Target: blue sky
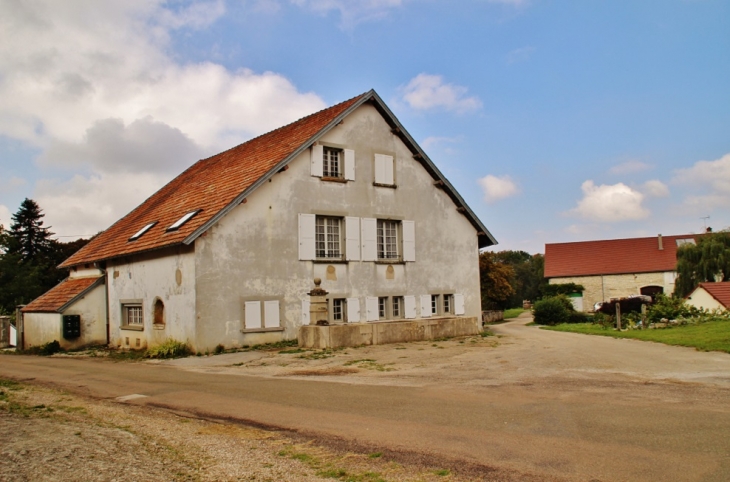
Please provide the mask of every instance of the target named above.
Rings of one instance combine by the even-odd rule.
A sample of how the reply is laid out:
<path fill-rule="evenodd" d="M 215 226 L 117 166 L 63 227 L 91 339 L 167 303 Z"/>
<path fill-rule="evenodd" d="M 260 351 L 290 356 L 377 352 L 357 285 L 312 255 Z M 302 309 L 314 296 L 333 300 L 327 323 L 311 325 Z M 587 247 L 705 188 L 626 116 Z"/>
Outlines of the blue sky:
<path fill-rule="evenodd" d="M 620 1 L 465 0 L 458 2 L 419 0 L 244 0 L 85 2 L 19 2 L 0 0 L 0 224 L 6 224 L 25 196 L 38 200 L 53 231 L 65 240 L 103 230 L 194 161 L 320 109 L 374 88 L 469 203 L 501 244 L 496 248 L 543 252 L 545 243 L 566 241 L 701 232 L 705 223 L 717 230 L 730 226 L 730 2 L 708 0 Z"/>

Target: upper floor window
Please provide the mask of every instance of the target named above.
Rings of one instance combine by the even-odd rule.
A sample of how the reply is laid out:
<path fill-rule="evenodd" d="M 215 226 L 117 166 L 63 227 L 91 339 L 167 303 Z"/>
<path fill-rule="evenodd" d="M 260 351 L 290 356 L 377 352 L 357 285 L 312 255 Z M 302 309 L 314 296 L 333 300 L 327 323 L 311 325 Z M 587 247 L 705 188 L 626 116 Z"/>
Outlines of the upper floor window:
<path fill-rule="evenodd" d="M 316 216 L 315 227 L 315 246 L 316 258 L 331 259 L 340 259 L 342 256 L 341 239 L 342 241 L 341 230 L 342 218 L 334 217 Z"/>
<path fill-rule="evenodd" d="M 386 220 L 377 220 L 377 255 L 378 259 L 393 260 L 398 259 L 400 255 L 399 251 L 398 234 L 400 222 L 398 221 Z"/>
<path fill-rule="evenodd" d="M 334 180 L 340 180 L 342 182 L 355 180 L 355 150 L 316 144 L 312 146 L 311 155 L 311 175 L 325 179 Z"/>
<path fill-rule="evenodd" d="M 323 152 L 323 177 L 328 177 L 339 178 L 343 177 L 342 166 L 342 150 L 328 147 L 324 147 Z"/>

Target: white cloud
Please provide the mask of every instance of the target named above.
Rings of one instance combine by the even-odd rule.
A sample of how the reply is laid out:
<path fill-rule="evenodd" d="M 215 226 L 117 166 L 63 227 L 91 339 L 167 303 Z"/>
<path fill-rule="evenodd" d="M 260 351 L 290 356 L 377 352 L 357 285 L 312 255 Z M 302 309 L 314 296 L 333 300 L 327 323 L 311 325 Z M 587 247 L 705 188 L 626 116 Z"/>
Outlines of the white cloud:
<path fill-rule="evenodd" d="M 357 24 L 366 21 L 380 19 L 386 17 L 393 8 L 400 7 L 405 0 L 296 0 L 290 0 L 293 4 L 321 14 L 326 14 L 332 11 L 338 11 L 341 17 L 341 27 L 348 29 L 353 27 Z"/>
<path fill-rule="evenodd" d="M 587 180 L 582 185 L 583 197 L 578 203 L 577 207 L 571 210 L 569 214 L 576 215 L 588 220 L 602 222 L 614 222 L 643 219 L 649 216 L 649 211 L 641 205 L 645 196 L 640 192 L 622 183 L 611 185 L 595 185 L 592 180 Z"/>
<path fill-rule="evenodd" d="M 642 185 L 642 190 L 647 196 L 658 197 L 668 197 L 670 193 L 669 188 L 665 184 L 658 180 L 649 180 Z"/>
<path fill-rule="evenodd" d="M 515 49 L 507 53 L 507 62 L 510 64 L 517 63 L 529 60 L 532 54 L 536 49 L 530 46 Z"/>
<path fill-rule="evenodd" d="M 11 217 L 11 213 L 9 209 L 4 205 L 0 205 L 0 224 L 5 230 L 9 229 L 12 221 Z"/>
<path fill-rule="evenodd" d="M 653 166 L 638 160 L 629 160 L 614 166 L 608 171 L 612 174 L 620 175 L 639 172 L 650 170 Z"/>
<path fill-rule="evenodd" d="M 476 110 L 482 108 L 482 103 L 477 96 L 466 97 L 467 87 L 444 83 L 442 76 L 422 73 L 415 77 L 405 86 L 401 88 L 403 99 L 412 109 L 423 110 L 439 108 L 460 113 Z"/>
<path fill-rule="evenodd" d="M 478 180 L 484 194 L 484 199 L 486 202 L 491 204 L 502 199 L 513 196 L 519 193 L 518 185 L 508 176 L 499 177 L 491 175 L 488 175 Z"/>
<path fill-rule="evenodd" d="M 225 11 L 224 1 L 169 2 L 162 0 L 127 0 L 123 2 L 59 2 L 52 0 L 40 0 L 33 2 L 3 2 L 0 25 L 0 135 L 25 142 L 41 150 L 41 166 L 78 170 L 83 166 L 86 174 L 66 183 L 47 179 L 37 185 L 34 195 L 58 233 L 66 232 L 66 223 L 76 231 L 83 217 L 86 233 L 105 228 L 160 187 L 164 181 L 204 155 L 219 151 L 326 107 L 316 94 L 300 92 L 288 79 L 274 72 L 257 73 L 247 69 L 232 71 L 214 62 L 181 62 L 170 49 L 170 34 L 177 29 L 200 29 L 212 25 Z M 125 175 L 126 190 L 115 189 L 112 176 Z M 74 215 L 64 215 L 55 209 L 66 204 Z"/>
<path fill-rule="evenodd" d="M 27 181 L 25 179 L 17 177 L 18 176 L 14 176 L 6 180 L 0 180 L 0 191 L 5 192 L 10 192 L 14 191 L 23 186 L 27 185 Z"/>
<path fill-rule="evenodd" d="M 697 192 L 687 194 L 683 201 L 684 212 L 698 214 L 706 214 L 717 208 L 727 209 L 730 205 L 730 153 L 714 161 L 698 161 L 692 167 L 675 171 L 672 183 L 688 188 Z"/>

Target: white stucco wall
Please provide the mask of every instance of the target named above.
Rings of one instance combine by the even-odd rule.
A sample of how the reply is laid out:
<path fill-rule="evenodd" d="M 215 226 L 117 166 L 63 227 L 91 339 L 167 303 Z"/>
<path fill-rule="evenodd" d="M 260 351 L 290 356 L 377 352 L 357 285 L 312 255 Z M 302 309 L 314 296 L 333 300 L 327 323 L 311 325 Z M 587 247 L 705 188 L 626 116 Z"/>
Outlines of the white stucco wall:
<path fill-rule="evenodd" d="M 60 342 L 64 339 L 62 338 L 61 315 L 58 313 L 28 312 L 23 314 L 24 330 L 24 347 L 27 349 L 45 344 L 56 340 Z"/>
<path fill-rule="evenodd" d="M 52 313 L 34 312 L 24 313 L 24 332 L 25 348 L 39 346 L 57 340 L 63 350 L 75 349 L 90 345 L 106 345 L 106 301 L 105 286 L 102 284 L 92 289 L 72 304 L 62 313 Z M 80 315 L 81 321 L 81 337 L 70 340 L 63 338 L 62 321 L 62 315 Z"/>
<path fill-rule="evenodd" d="M 211 349 L 218 344 L 232 346 L 295 338 L 301 322 L 301 302 L 313 285 L 312 278 L 319 277 L 330 298 L 358 298 L 365 313 L 365 297 L 461 293 L 465 296 L 465 316 L 480 317 L 480 308 L 477 231 L 442 190 L 434 186 L 434 180 L 399 139 L 371 105 L 363 105 L 327 134 L 321 142 L 355 150 L 355 180 L 345 183 L 329 182 L 311 176 L 310 151 L 306 151 L 289 165 L 289 169 L 276 175 L 195 242 L 196 305 L 198 312 L 197 335 L 201 349 Z M 387 218 L 415 221 L 416 262 L 392 265 L 395 274 L 390 280 L 386 275 L 387 265 L 371 262 L 321 263 L 298 260 L 298 213 L 367 218 Z M 244 300 L 279 299 L 284 333 L 242 334 Z M 396 189 L 374 186 L 374 153 L 394 155 Z M 327 275 L 327 267 L 333 265 L 336 279 Z"/>
<path fill-rule="evenodd" d="M 109 285 L 109 304 L 110 344 L 124 348 L 141 349 L 148 348 L 164 342 L 168 337 L 194 345 L 195 329 L 195 258 L 192 247 L 182 247 L 111 261 L 107 264 L 107 281 Z M 125 328 L 122 319 L 122 304 L 123 300 L 141 300 L 143 309 L 143 330 L 139 331 Z M 164 303 L 165 325 L 153 327 L 154 305 L 158 297 Z M 137 339 L 141 340 L 137 347 Z"/>
<path fill-rule="evenodd" d="M 711 295 L 702 287 L 698 287 L 686 299 L 687 304 L 700 309 L 713 310 L 725 310 L 725 307 Z"/>

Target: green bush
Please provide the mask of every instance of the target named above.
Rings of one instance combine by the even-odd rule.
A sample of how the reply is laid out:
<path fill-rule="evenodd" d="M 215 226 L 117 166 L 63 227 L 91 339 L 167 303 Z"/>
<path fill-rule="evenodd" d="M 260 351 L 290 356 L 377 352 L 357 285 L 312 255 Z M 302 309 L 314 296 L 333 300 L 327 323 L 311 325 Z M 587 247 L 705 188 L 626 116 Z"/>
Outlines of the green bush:
<path fill-rule="evenodd" d="M 147 351 L 145 356 L 149 358 L 157 358 L 161 359 L 185 357 L 191 355 L 192 351 L 187 344 L 170 338 L 168 339 L 162 344 L 152 348 Z"/>
<path fill-rule="evenodd" d="M 40 346 L 39 354 L 43 356 L 48 356 L 52 355 L 61 351 L 60 343 L 56 340 L 53 341 Z"/>
<path fill-rule="evenodd" d="M 575 313 L 572 303 L 567 297 L 563 295 L 544 298 L 536 302 L 533 309 L 535 323 L 541 325 L 554 325 L 571 321 L 570 320 L 571 313 Z"/>
<path fill-rule="evenodd" d="M 661 319 L 674 320 L 680 318 L 688 318 L 697 314 L 698 310 L 693 307 L 687 305 L 682 298 L 669 297 L 659 293 L 656 298 L 656 302 L 650 306 L 647 312 L 647 318 L 649 322 L 660 322 Z"/>
<path fill-rule="evenodd" d="M 567 323 L 586 323 L 592 321 L 590 316 L 584 313 L 575 311 L 570 311 Z"/>

